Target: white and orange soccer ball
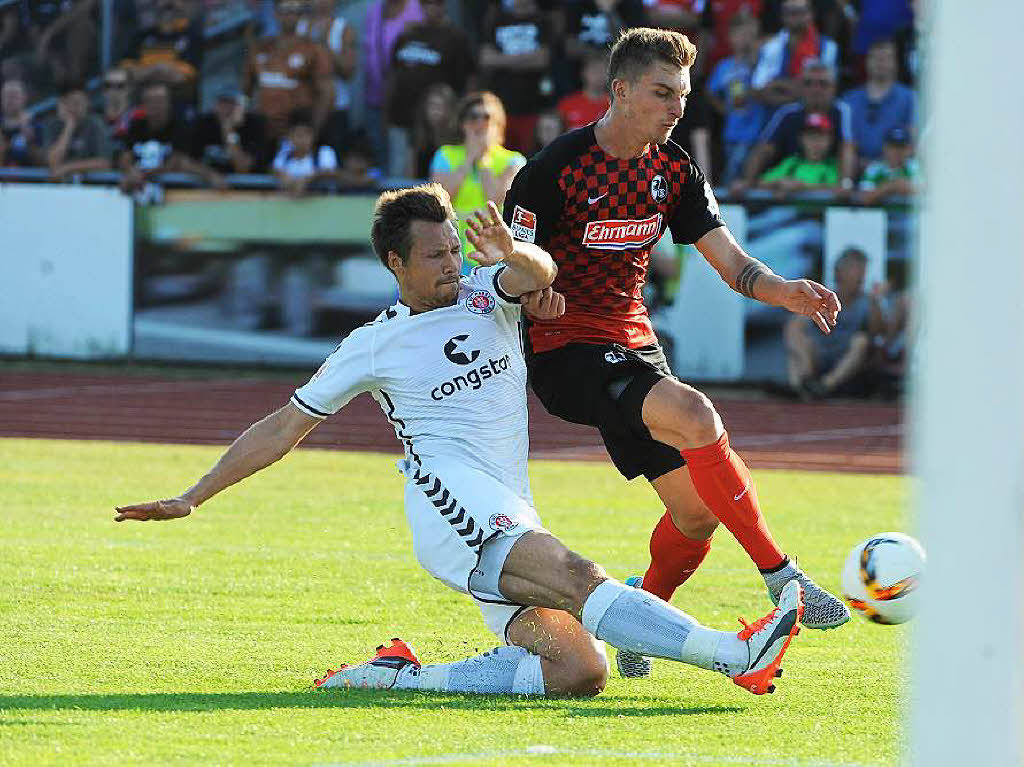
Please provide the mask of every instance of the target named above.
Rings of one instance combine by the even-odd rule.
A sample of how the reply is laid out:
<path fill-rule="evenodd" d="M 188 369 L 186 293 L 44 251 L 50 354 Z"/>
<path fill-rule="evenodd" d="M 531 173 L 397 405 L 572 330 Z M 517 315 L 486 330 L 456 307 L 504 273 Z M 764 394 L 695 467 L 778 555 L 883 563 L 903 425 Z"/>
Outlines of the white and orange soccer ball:
<path fill-rule="evenodd" d="M 888 532 L 875 535 L 854 547 L 847 557 L 841 576 L 841 582 L 845 599 L 853 611 L 876 623 L 887 624 L 899 624 L 911 619 L 917 610 L 926 560 L 925 551 L 918 541 L 904 533 Z"/>

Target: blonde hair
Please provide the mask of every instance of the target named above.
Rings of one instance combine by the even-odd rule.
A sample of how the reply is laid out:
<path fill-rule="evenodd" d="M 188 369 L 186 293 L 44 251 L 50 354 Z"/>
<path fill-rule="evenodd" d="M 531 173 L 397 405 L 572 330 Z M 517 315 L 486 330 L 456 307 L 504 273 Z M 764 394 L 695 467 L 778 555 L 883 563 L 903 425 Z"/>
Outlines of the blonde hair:
<path fill-rule="evenodd" d="M 611 82 L 616 79 L 623 79 L 635 83 L 652 64 L 659 62 L 683 68 L 689 68 L 696 62 L 697 48 L 686 35 L 676 31 L 644 27 L 635 27 L 623 32 L 612 47 L 609 64 L 608 78 L 609 92 Z"/>

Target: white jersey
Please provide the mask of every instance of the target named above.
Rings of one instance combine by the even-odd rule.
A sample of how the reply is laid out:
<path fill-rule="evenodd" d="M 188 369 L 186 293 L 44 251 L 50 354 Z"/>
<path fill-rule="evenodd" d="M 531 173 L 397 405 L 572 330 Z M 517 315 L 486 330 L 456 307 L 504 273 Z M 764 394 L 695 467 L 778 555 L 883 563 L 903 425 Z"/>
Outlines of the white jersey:
<path fill-rule="evenodd" d="M 526 392 L 527 376 L 519 328 L 521 310 L 517 299 L 504 293 L 497 282 L 504 264 L 478 268 L 461 280 L 458 301 L 452 306 L 414 314 L 402 302 L 389 307 L 372 322 L 353 331 L 326 360 L 310 381 L 295 392 L 291 402 L 308 415 L 323 419 L 337 411 L 359 393 L 368 391 L 376 399 L 405 447 L 407 464 L 412 471 L 434 459 L 454 459 L 487 473 L 532 505 L 527 471 L 528 423 Z"/>

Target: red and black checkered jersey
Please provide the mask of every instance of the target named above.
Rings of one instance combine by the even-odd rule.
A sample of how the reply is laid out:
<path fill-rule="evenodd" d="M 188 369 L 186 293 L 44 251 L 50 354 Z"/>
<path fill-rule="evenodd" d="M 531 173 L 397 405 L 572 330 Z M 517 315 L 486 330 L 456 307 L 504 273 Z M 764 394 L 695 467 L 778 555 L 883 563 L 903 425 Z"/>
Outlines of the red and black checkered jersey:
<path fill-rule="evenodd" d="M 700 168 L 677 143 L 652 144 L 640 158 L 621 159 L 607 155 L 597 142 L 592 125 L 564 134 L 531 159 L 517 174 L 504 201 L 504 217 L 517 239 L 535 243 L 550 252 L 560 269 L 553 287 L 566 296 L 566 313 L 558 320 L 528 323 L 531 350 L 540 353 L 572 343 L 618 343 L 633 349 L 656 341 L 642 296 L 651 250 L 668 227 L 675 243 L 692 244 L 714 228 L 724 225 L 713 192 Z"/>

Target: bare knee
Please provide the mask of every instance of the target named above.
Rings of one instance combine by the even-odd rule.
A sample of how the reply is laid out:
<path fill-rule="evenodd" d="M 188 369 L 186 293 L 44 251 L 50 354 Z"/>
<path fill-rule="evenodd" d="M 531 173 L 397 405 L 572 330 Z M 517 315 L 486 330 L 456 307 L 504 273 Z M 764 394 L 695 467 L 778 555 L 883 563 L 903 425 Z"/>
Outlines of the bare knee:
<path fill-rule="evenodd" d="M 668 509 L 674 525 L 683 535 L 692 540 L 706 540 L 711 538 L 719 525 L 719 519 L 702 503 L 695 503 L 682 508 L 672 508 Z"/>
<path fill-rule="evenodd" d="M 608 662 L 603 650 L 595 641 L 592 648 L 575 654 L 569 661 L 563 675 L 562 694 L 569 697 L 593 697 L 599 694 L 604 690 L 608 680 Z"/>
<path fill-rule="evenodd" d="M 666 408 L 659 408 L 666 416 L 663 420 L 669 421 L 663 425 L 669 430 L 680 435 L 685 446 L 694 447 L 714 442 L 722 431 L 721 419 L 709 397 L 698 390 L 675 381 L 659 395 L 665 397 Z"/>

